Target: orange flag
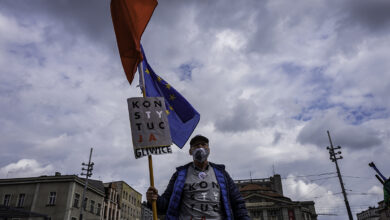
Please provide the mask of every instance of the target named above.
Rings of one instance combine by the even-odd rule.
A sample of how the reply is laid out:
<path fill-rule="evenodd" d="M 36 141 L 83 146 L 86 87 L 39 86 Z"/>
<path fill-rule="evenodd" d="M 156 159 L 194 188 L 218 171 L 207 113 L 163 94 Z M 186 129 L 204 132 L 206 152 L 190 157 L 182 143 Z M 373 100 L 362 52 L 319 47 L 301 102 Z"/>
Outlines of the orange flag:
<path fill-rule="evenodd" d="M 157 4 L 157 0 L 112 0 L 110 5 L 111 9 L 111 13 L 119 51 L 123 67 L 127 78 L 130 84 L 133 80 L 139 62 L 143 59 L 140 46 L 141 37 L 150 19 Z"/>

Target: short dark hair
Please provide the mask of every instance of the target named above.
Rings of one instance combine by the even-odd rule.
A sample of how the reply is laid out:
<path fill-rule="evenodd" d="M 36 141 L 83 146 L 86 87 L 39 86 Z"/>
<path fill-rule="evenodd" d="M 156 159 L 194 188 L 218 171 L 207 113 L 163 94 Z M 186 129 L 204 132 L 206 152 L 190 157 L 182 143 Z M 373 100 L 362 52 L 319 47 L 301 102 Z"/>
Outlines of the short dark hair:
<path fill-rule="evenodd" d="M 206 136 L 201 135 L 197 135 L 193 137 L 190 142 L 190 146 L 192 146 L 197 143 L 200 142 L 204 142 L 208 144 L 209 142 L 208 138 L 204 137 Z"/>

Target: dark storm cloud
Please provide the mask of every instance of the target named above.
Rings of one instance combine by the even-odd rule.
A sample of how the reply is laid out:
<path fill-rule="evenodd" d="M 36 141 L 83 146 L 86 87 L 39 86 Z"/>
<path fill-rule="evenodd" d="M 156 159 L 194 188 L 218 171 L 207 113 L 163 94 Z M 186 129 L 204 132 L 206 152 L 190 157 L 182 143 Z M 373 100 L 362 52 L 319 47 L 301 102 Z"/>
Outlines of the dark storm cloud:
<path fill-rule="evenodd" d="M 277 34 L 275 29 L 278 19 L 271 13 L 267 9 L 267 1 L 246 0 L 245 3 L 238 1 L 229 1 L 228 4 L 225 0 L 205 1 L 181 1 L 174 0 L 170 1 L 160 1 L 156 9 L 152 18 L 152 25 L 179 31 L 175 33 L 176 38 L 187 35 L 185 27 L 193 24 L 183 24 L 183 21 L 188 21 L 189 16 L 193 16 L 193 23 L 202 30 L 201 37 L 214 37 L 217 33 L 227 29 L 230 30 L 244 33 L 248 37 L 250 50 L 267 51 L 271 50 L 276 42 L 274 36 Z M 259 34 L 252 37 L 251 32 L 256 32 Z M 170 42 L 173 39 L 163 39 Z M 170 50 L 176 50 L 174 47 Z M 168 54 L 174 54 L 174 51 Z M 200 38 L 193 40 L 198 41 Z"/>
<path fill-rule="evenodd" d="M 235 31 L 239 31 L 245 34 L 248 33 L 249 41 L 247 49 L 251 51 L 255 50 L 262 52 L 271 50 L 277 42 L 275 42 L 275 27 L 278 21 L 267 8 L 268 1 L 247 0 L 244 5 L 242 1 L 230 1 L 227 5 L 225 0 L 217 0 L 219 1 L 201 2 L 198 6 L 198 11 L 196 19 L 198 25 L 205 29 L 207 31 L 220 31 L 225 29 L 229 29 Z M 258 33 L 251 36 L 252 32 Z"/>
<path fill-rule="evenodd" d="M 345 1 L 340 6 L 339 13 L 335 29 L 337 36 L 334 47 L 349 55 L 354 55 L 360 44 L 370 39 L 377 39 L 389 33 L 390 27 L 390 2 L 385 0 L 377 0 L 369 1 L 360 0 L 356 1 Z"/>
<path fill-rule="evenodd" d="M 258 127 L 258 119 L 256 114 L 257 112 L 257 106 L 250 100 L 238 100 L 234 107 L 230 110 L 226 109 L 227 115 L 223 114 L 216 120 L 215 125 L 217 129 L 223 132 L 242 132 L 250 130 Z"/>
<path fill-rule="evenodd" d="M 152 20 L 155 25 L 171 28 L 180 24 L 181 18 L 189 16 L 185 13 L 193 9 L 195 16 L 195 23 L 204 30 L 205 34 L 211 31 L 229 29 L 246 32 L 254 32 L 248 39 L 248 49 L 260 52 L 270 51 L 279 43 L 277 38 L 278 32 L 292 30 L 309 19 L 319 28 L 327 21 L 331 20 L 336 15 L 338 29 L 338 45 L 344 42 L 349 45 L 347 39 L 358 44 L 363 36 L 356 36 L 356 32 L 362 32 L 354 28 L 360 27 L 370 32 L 381 32 L 389 30 L 390 14 L 390 3 L 385 0 L 363 1 L 347 1 L 342 4 L 335 2 L 331 4 L 319 4 L 299 2 L 293 5 L 287 2 L 271 9 L 269 1 L 245 1 L 245 5 L 239 1 L 230 1 L 228 5 L 222 0 L 216 1 L 160 1 Z M 62 25 L 68 34 L 82 34 L 94 41 L 116 47 L 110 14 L 110 0 L 88 1 L 77 1 L 73 0 L 63 1 L 37 0 L 32 5 L 21 1 L 6 0 L 2 4 L 1 12 L 19 18 L 21 22 L 27 25 L 34 22 L 42 17 L 49 21 L 55 21 L 58 25 Z M 346 15 L 340 16 L 341 12 Z M 296 10 L 291 10 L 292 6 Z"/>
<path fill-rule="evenodd" d="M 374 0 L 368 1 L 360 0 L 354 1 L 347 1 L 344 6 L 344 9 L 348 14 L 339 22 L 341 30 L 342 29 L 350 27 L 359 26 L 371 32 L 381 32 L 390 30 L 390 2 L 386 0 Z"/>
<path fill-rule="evenodd" d="M 243 3 L 238 1 L 232 1 L 228 4 L 224 0 L 214 1 L 210 4 L 209 2 L 205 4 L 204 3 L 199 5 L 199 10 L 197 18 L 198 23 L 203 27 L 207 29 L 225 29 L 227 28 L 235 30 L 242 30 L 248 28 L 256 28 L 253 26 L 249 26 L 252 18 L 255 15 L 257 19 L 257 15 L 266 13 L 265 4 L 266 6 L 267 1 L 254 1 L 252 0 L 246 1 L 244 5 Z M 262 23 L 257 23 L 258 26 Z"/>
<path fill-rule="evenodd" d="M 42 19 L 50 23 L 63 28 L 66 34 L 73 35 L 84 35 L 93 41 L 101 42 L 104 44 L 109 44 L 115 41 L 115 37 L 113 33 L 112 22 L 110 12 L 110 0 L 104 0 L 92 1 L 84 0 L 80 1 L 70 0 L 51 1 L 49 0 L 39 0 L 28 3 L 21 1 L 6 0 L 2 2 L 1 12 L 9 16 L 15 17 L 24 25 L 31 25 Z M 61 37 L 59 34 L 58 38 L 50 40 L 59 41 Z"/>
<path fill-rule="evenodd" d="M 365 149 L 377 146 L 383 143 L 382 142 L 377 131 L 369 127 L 351 125 L 342 119 L 337 114 L 333 113 L 329 113 L 323 117 L 314 119 L 304 126 L 297 137 L 297 141 L 302 144 L 313 144 L 321 148 L 327 146 L 329 146 L 329 142 L 327 134 L 327 130 L 329 130 L 332 138 L 333 143 L 336 147 L 338 145 L 352 149 Z"/>

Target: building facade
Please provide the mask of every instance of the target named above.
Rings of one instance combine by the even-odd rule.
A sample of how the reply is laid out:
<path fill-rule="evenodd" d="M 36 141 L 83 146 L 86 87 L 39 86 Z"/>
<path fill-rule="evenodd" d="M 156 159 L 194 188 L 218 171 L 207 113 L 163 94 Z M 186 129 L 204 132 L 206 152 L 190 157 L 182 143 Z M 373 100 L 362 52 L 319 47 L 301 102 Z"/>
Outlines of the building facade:
<path fill-rule="evenodd" d="M 357 213 L 357 219 L 360 220 L 379 220 L 380 218 L 379 212 L 379 208 L 371 207 L 368 208 L 368 209 L 359 213 Z"/>
<path fill-rule="evenodd" d="M 103 216 L 103 220 L 119 220 L 120 218 L 121 212 L 119 200 L 120 195 L 115 185 L 111 183 L 104 183 L 105 192 L 104 207 Z"/>
<path fill-rule="evenodd" d="M 386 207 L 386 205 L 383 200 L 379 202 L 378 203 L 378 212 L 380 216 L 379 220 L 390 220 L 390 207 Z"/>
<path fill-rule="evenodd" d="M 138 192 L 126 183 L 127 182 L 121 181 L 117 181 L 115 182 L 111 182 L 111 183 L 116 189 L 119 194 L 119 202 L 121 209 L 121 215 L 120 220 L 140 220 L 141 218 L 141 208 L 142 194 Z"/>
<path fill-rule="evenodd" d="M 276 174 L 272 177 L 262 179 L 234 180 L 239 189 L 246 203 L 246 206 L 251 219 L 256 220 L 316 220 L 317 218 L 313 201 L 293 201 L 289 198 L 283 196 L 282 184 L 280 176 Z"/>
<path fill-rule="evenodd" d="M 357 213 L 357 219 L 360 220 L 390 220 L 390 207 L 386 207 L 386 206 L 383 200 L 379 202 L 378 203 L 378 207 L 370 207 L 366 210 L 363 211 L 359 213 Z"/>
<path fill-rule="evenodd" d="M 144 201 L 141 206 L 141 220 L 153 220 L 153 214 L 152 210 L 148 207 L 147 203 Z"/>
<path fill-rule="evenodd" d="M 45 176 L 25 178 L 0 179 L 0 199 L 1 204 L 7 207 L 13 207 L 33 212 L 45 214 L 53 220 L 78 220 L 80 216 L 82 194 L 85 186 L 85 180 L 75 175 L 62 175 L 58 173 L 54 176 Z M 102 208 L 105 193 L 103 183 L 96 180 L 89 180 L 85 198 L 86 202 L 83 211 L 84 219 L 91 219 L 101 220 Z"/>

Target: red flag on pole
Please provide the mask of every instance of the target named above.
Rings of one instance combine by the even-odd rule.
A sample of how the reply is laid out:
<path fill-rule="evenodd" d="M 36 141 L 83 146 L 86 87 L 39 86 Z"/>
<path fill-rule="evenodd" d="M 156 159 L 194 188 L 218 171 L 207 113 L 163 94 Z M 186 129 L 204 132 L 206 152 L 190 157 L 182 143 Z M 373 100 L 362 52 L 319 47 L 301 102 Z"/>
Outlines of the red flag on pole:
<path fill-rule="evenodd" d="M 136 72 L 138 63 L 143 59 L 140 46 L 141 37 L 150 19 L 157 4 L 157 0 L 111 0 L 111 13 L 119 51 L 123 67 L 127 78 L 130 84 L 133 80 L 135 72 Z"/>

